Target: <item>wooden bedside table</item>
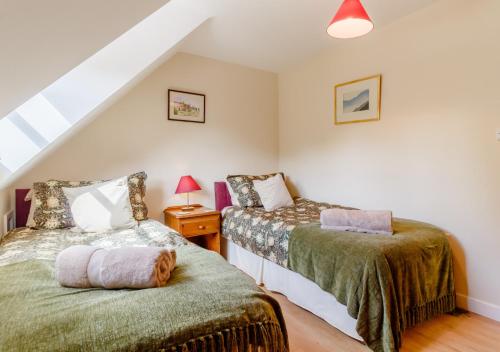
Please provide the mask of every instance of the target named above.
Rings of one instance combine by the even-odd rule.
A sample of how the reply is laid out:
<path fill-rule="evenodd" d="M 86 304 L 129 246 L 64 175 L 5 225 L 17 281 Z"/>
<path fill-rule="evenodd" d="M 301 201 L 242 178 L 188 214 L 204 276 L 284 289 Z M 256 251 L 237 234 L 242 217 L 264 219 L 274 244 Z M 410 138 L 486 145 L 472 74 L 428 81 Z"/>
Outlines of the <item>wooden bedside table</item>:
<path fill-rule="evenodd" d="M 177 206 L 169 207 L 164 210 L 164 214 L 165 224 L 179 233 L 189 240 L 199 244 L 200 240 L 203 240 L 205 248 L 220 253 L 220 221 L 221 215 L 219 211 L 207 208 L 198 204 L 192 206 L 196 209 L 187 212 L 181 210 L 182 206 Z"/>

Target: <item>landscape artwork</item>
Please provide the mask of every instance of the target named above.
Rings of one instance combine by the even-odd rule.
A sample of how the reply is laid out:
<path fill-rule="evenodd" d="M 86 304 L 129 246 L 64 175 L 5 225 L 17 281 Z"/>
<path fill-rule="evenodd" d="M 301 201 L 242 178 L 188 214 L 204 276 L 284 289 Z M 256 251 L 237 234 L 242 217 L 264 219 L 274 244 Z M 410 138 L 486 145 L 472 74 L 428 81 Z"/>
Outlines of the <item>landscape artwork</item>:
<path fill-rule="evenodd" d="M 341 84 L 335 86 L 335 99 L 334 108 L 335 106 L 334 118 L 335 124 L 342 124 L 371 121 L 376 121 L 380 119 L 381 87 L 381 75 L 370 77 Z"/>
<path fill-rule="evenodd" d="M 343 96 L 343 111 L 344 113 L 348 112 L 352 112 L 363 111 L 369 110 L 369 89 L 364 89 L 366 90 L 351 92 L 353 93 L 345 93 Z"/>
<path fill-rule="evenodd" d="M 190 122 L 203 123 L 205 122 L 205 95 L 196 93 L 174 90 L 168 90 L 168 118 L 169 120 Z"/>

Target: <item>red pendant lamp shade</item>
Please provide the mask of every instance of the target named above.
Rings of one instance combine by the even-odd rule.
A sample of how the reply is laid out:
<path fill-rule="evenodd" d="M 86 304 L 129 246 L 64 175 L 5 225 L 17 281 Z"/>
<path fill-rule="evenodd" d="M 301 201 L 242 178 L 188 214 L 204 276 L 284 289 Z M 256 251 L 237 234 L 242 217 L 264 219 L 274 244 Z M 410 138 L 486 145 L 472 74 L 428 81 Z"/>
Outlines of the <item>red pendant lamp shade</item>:
<path fill-rule="evenodd" d="M 328 34 L 334 37 L 343 39 L 359 37 L 368 33 L 374 28 L 374 25 L 360 1 L 361 0 L 344 0 L 336 14 L 331 21 L 327 29 Z"/>
<path fill-rule="evenodd" d="M 182 193 L 186 193 L 194 191 L 201 190 L 201 188 L 200 187 L 192 177 L 193 176 L 182 176 L 179 182 L 175 193 L 178 194 Z"/>

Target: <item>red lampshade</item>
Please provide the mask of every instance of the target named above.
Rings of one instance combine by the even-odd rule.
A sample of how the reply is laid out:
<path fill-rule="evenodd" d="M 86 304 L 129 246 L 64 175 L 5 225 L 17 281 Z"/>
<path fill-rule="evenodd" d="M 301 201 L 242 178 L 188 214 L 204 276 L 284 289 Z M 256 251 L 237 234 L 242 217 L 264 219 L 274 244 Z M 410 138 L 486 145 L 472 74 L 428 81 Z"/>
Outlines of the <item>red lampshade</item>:
<path fill-rule="evenodd" d="M 360 1 L 361 0 L 344 0 L 336 14 L 331 21 L 327 29 L 328 34 L 334 37 L 343 39 L 359 37 L 368 33 L 374 28 L 374 25 Z"/>
<path fill-rule="evenodd" d="M 177 194 L 190 192 L 194 191 L 201 190 L 201 188 L 192 177 L 193 176 L 187 175 L 189 176 L 183 176 L 181 177 L 179 182 L 175 193 Z"/>

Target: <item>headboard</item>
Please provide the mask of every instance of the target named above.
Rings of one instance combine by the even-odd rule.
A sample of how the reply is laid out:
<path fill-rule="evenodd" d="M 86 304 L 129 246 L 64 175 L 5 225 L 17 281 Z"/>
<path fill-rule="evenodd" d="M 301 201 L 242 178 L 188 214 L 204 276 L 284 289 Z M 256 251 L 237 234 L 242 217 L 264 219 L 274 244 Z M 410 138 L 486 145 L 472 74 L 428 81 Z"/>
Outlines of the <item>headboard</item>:
<path fill-rule="evenodd" d="M 216 210 L 221 211 L 226 207 L 228 206 L 232 206 L 231 198 L 228 190 L 226 182 L 222 181 L 223 182 L 215 182 L 214 184 L 215 196 L 215 204 Z"/>
<path fill-rule="evenodd" d="M 15 189 L 15 206 L 16 228 L 27 226 L 26 225 L 31 205 L 31 201 L 25 201 L 25 198 L 29 191 L 29 189 Z"/>

